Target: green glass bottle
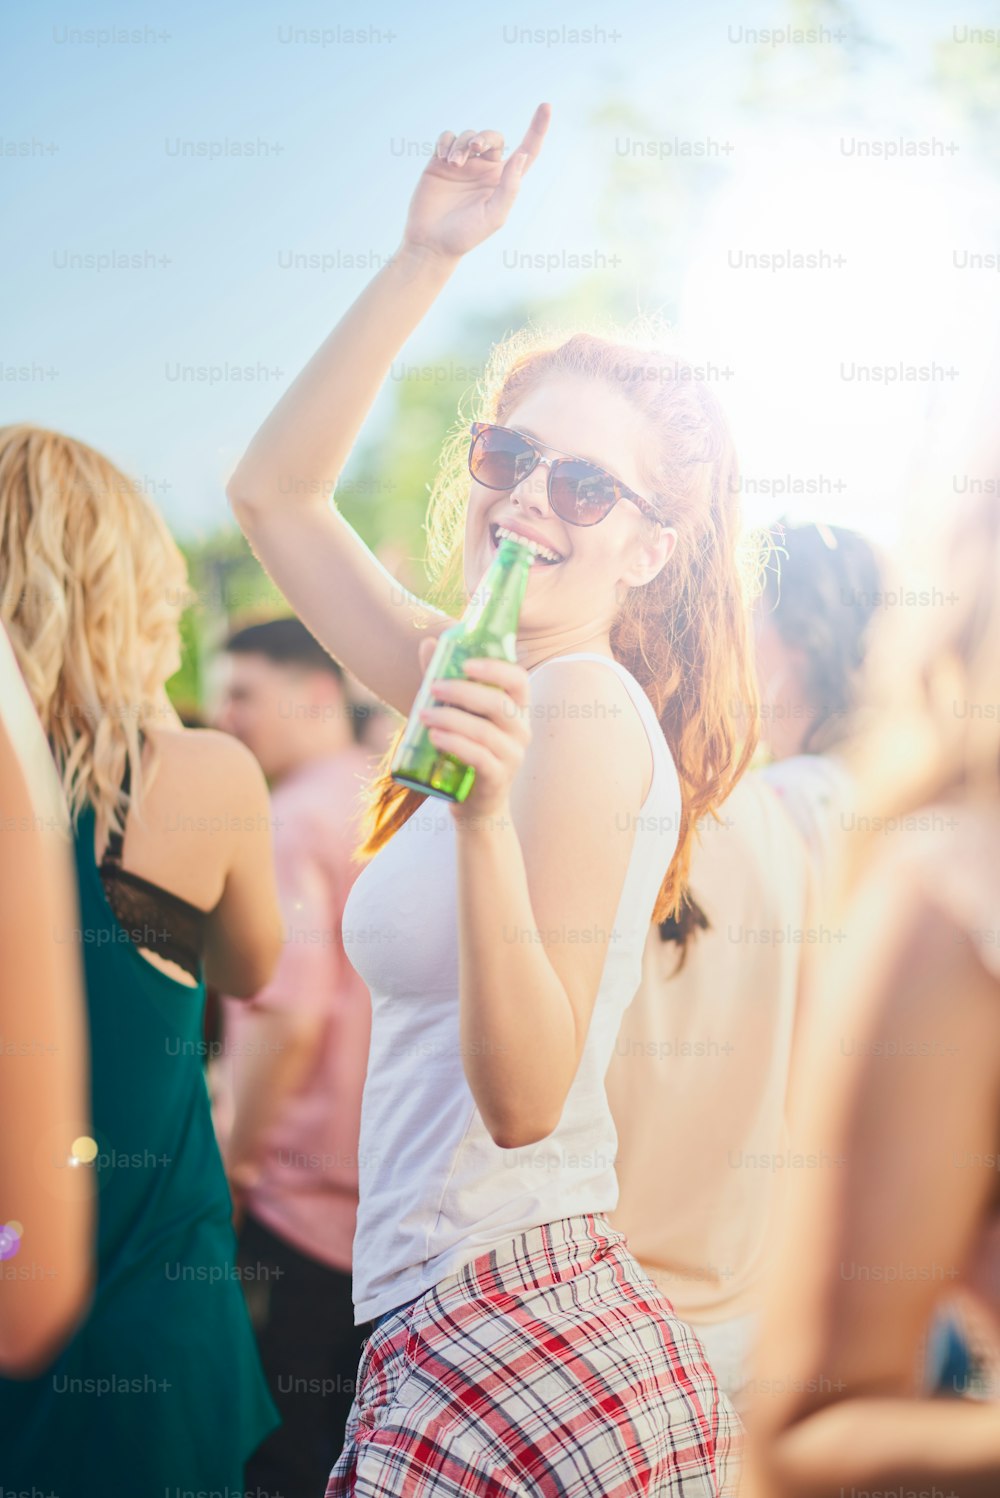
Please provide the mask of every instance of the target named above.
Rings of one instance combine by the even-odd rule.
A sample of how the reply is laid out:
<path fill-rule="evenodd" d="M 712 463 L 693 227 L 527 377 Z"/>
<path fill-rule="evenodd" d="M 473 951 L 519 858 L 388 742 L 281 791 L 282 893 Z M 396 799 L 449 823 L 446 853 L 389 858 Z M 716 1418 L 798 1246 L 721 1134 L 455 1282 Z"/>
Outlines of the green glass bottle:
<path fill-rule="evenodd" d="M 432 680 L 463 676 L 463 661 L 473 657 L 489 657 L 516 662 L 517 625 L 533 557 L 532 547 L 503 537 L 492 562 L 461 619 L 442 633 L 413 705 L 406 727 L 391 764 L 391 777 L 405 786 L 443 799 L 461 802 L 467 798 L 476 776 L 473 768 L 436 747 L 429 738 L 426 725 L 420 720 L 420 712 L 434 701 L 430 687 Z"/>

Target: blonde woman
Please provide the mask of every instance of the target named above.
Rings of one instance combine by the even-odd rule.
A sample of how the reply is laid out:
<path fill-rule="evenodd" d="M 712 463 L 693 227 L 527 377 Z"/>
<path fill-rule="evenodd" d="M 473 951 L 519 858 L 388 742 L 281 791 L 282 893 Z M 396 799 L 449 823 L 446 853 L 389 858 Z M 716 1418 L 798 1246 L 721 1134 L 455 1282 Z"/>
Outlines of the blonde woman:
<path fill-rule="evenodd" d="M 155 508 L 106 458 L 78 441 L 26 425 L 0 428 L 0 613 L 54 758 L 73 825 L 79 925 L 53 929 L 45 938 L 82 956 L 90 1028 L 92 1136 L 50 1159 L 48 1143 L 37 1169 L 91 1172 L 97 1192 L 97 1273 L 92 1303 L 83 1325 L 55 1361 L 27 1381 L 0 1380 L 4 1476 L 10 1486 L 106 1498 L 129 1498 L 174 1489 L 242 1488 L 243 1461 L 276 1422 L 235 1275 L 231 1204 L 213 1130 L 202 1064 L 202 1020 L 206 979 L 237 995 L 252 995 L 266 980 L 280 950 L 282 929 L 271 860 L 266 783 L 250 752 L 223 734 L 181 728 L 163 688 L 179 664 L 178 616 L 187 594 L 184 561 Z"/>
<path fill-rule="evenodd" d="M 448 442 L 430 519 L 431 555 L 451 600 L 470 596 L 509 530 L 535 547 L 517 639 L 517 663 L 475 660 L 424 715 L 434 741 L 477 769 L 469 799 L 448 808 L 380 777 L 374 788 L 368 854 L 343 914 L 351 958 L 373 993 L 373 1033 L 362 1111 L 360 1206 L 353 1258 L 355 1321 L 375 1324 L 362 1356 L 344 1450 L 329 1479 L 329 1498 L 360 1494 L 715 1494 L 732 1488 L 738 1425 L 697 1344 L 602 1215 L 615 1204 L 614 1134 L 602 1081 L 622 1012 L 638 984 L 643 942 L 654 907 L 667 914 L 681 901 L 694 823 L 731 788 L 750 750 L 733 739 L 728 704 L 753 690 L 735 541 L 738 530 L 732 444 L 718 404 L 690 367 L 650 349 L 579 334 L 550 344 L 519 336 L 496 349 L 474 424 Z M 416 187 L 400 249 L 364 291 L 262 427 L 229 484 L 234 511 L 257 552 L 314 635 L 374 693 L 406 715 L 437 637 L 453 616 L 399 588 L 327 500 L 396 352 L 439 295 L 462 256 L 502 226 L 547 129 L 549 109 L 541 105 L 521 145 L 505 163 L 497 131 L 446 132 Z"/>
<path fill-rule="evenodd" d="M 854 757 L 862 793 L 846 823 L 843 855 L 850 894 L 832 921 L 847 937 L 808 984 L 816 1018 L 798 1081 L 800 1125 L 793 1145 L 802 1162 L 782 1222 L 748 1420 L 756 1436 L 748 1498 L 834 1498 L 863 1491 L 947 1493 L 953 1498 L 993 1498 L 1000 1489 L 1000 1387 L 985 1400 L 930 1398 L 922 1378 L 923 1352 L 936 1315 L 959 1298 L 971 1309 L 982 1351 L 995 1360 L 1000 1341 L 1000 795 L 1000 521 L 995 443 L 982 460 L 951 470 L 992 476 L 973 497 L 956 502 L 949 473 L 938 491 L 949 498 L 949 530 L 940 537 L 934 516 L 925 519 L 925 535 L 936 551 L 909 594 L 925 606 L 907 608 L 875 642 L 871 739 Z"/>

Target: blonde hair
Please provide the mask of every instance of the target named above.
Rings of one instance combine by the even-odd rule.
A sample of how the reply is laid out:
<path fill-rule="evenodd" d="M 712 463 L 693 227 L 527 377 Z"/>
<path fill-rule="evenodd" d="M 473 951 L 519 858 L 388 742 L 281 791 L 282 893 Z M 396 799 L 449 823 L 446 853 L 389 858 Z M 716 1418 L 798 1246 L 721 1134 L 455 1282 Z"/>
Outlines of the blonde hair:
<path fill-rule="evenodd" d="M 133 800 L 138 808 L 143 792 L 139 731 L 170 711 L 163 686 L 179 665 L 179 616 L 190 599 L 186 564 L 160 513 L 136 485 L 99 452 L 72 438 L 25 423 L 0 428 L 0 615 L 55 759 L 74 828 L 85 803 L 93 805 L 98 827 L 123 830 L 126 805 L 119 788 L 128 756 Z"/>
<path fill-rule="evenodd" d="M 663 351 L 661 330 L 647 319 L 606 336 L 581 331 L 568 336 L 527 329 L 495 346 L 474 401 L 476 419 L 499 422 L 538 382 L 565 374 L 602 381 L 629 399 L 646 416 L 652 441 L 640 458 L 644 477 L 662 515 L 679 533 L 674 555 L 653 583 L 629 590 L 611 632 L 612 651 L 649 694 L 676 763 L 682 789 L 682 810 L 677 847 L 653 911 L 656 921 L 678 916 L 684 906 L 692 847 L 698 822 L 724 801 L 750 761 L 757 740 L 759 711 L 749 632 L 748 603 L 763 579 L 762 538 L 741 542 L 737 463 L 729 428 L 717 399 L 690 364 Z M 467 468 L 468 420 L 463 416 L 445 444 L 427 516 L 428 558 L 433 600 L 448 604 L 458 595 L 461 577 L 464 524 L 470 484 Z M 358 857 L 370 857 L 398 829 L 425 797 L 392 781 L 388 769 L 401 729 L 385 758 L 370 793 L 368 834 Z M 738 731 L 733 702 L 743 709 Z"/>

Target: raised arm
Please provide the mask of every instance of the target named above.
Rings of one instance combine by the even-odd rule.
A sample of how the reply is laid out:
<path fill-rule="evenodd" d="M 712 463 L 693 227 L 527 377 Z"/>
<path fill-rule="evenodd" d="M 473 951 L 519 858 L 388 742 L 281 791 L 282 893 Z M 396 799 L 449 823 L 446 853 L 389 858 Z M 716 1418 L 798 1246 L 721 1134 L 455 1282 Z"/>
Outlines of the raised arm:
<path fill-rule="evenodd" d="M 422 678 L 416 651 L 421 637 L 442 632 L 453 620 L 400 588 L 334 506 L 334 491 L 355 439 L 397 353 L 429 309 L 462 256 L 503 225 L 519 189 L 521 177 L 538 153 L 548 124 L 549 106 L 540 105 L 518 150 L 503 162 L 503 137 L 493 131 L 445 132 L 417 185 L 399 248 L 353 304 L 263 424 L 234 473 L 227 490 L 235 516 L 258 557 L 304 623 L 330 652 L 383 701 L 407 714 Z"/>

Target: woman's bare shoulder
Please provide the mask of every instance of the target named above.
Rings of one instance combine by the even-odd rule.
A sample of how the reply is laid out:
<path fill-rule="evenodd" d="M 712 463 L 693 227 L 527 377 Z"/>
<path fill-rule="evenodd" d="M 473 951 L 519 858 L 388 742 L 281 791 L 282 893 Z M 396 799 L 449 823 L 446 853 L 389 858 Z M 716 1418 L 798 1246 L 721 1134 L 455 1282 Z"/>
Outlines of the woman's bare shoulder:
<path fill-rule="evenodd" d="M 652 756 L 648 734 L 630 691 L 613 661 L 571 656 L 566 658 L 554 657 L 543 663 L 545 668 L 532 673 L 529 718 L 534 743 L 541 747 L 550 745 L 571 756 L 577 748 L 585 764 L 606 774 L 612 771 L 633 781 L 641 802 L 648 789 L 652 773 Z M 568 770 L 573 758 L 562 765 Z"/>
<path fill-rule="evenodd" d="M 151 745 L 161 762 L 164 779 L 185 790 L 192 799 L 213 798 L 229 807 L 242 801 L 258 805 L 262 795 L 266 796 L 266 782 L 257 760 L 249 749 L 232 735 L 210 728 L 195 728 L 158 725 L 147 730 Z"/>

